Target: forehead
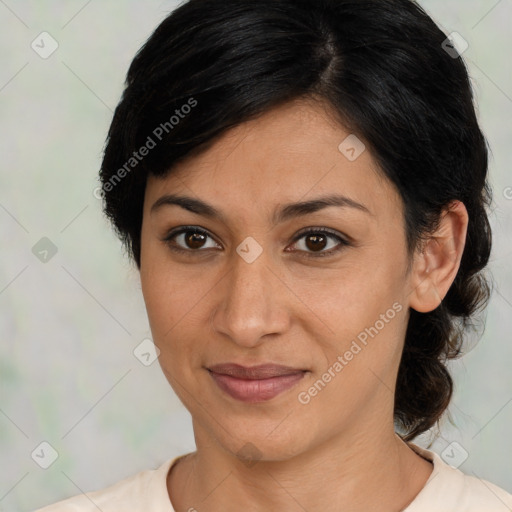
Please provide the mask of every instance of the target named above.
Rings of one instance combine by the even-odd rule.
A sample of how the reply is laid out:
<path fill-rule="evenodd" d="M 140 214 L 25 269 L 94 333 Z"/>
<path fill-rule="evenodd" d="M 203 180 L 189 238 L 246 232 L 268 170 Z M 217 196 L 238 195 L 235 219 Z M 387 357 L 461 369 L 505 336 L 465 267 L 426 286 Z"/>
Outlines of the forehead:
<path fill-rule="evenodd" d="M 370 152 L 359 139 L 344 128 L 334 117 L 326 106 L 320 102 L 300 99 L 269 111 L 257 118 L 239 125 L 227 131 L 207 150 L 177 164 L 165 178 L 148 177 L 146 190 L 145 213 L 161 195 L 181 192 L 207 201 L 223 210 L 227 207 L 241 219 L 255 210 L 271 212 L 275 205 L 291 202 L 304 201 L 334 193 L 338 193 L 364 205 L 375 214 L 401 206 L 398 194 L 390 182 L 382 176 Z"/>

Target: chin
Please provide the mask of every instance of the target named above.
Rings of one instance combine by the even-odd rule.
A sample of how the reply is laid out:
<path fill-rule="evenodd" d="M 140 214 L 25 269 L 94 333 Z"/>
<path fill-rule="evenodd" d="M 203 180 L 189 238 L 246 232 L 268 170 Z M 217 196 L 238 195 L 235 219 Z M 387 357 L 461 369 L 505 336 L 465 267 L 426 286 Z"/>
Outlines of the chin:
<path fill-rule="evenodd" d="M 313 441 L 311 432 L 304 432 L 303 427 L 291 424 L 284 426 L 284 423 L 276 428 L 279 423 L 266 421 L 259 429 L 244 428 L 233 425 L 227 427 L 227 431 L 217 432 L 217 440 L 225 450 L 248 465 L 258 462 L 274 462 L 290 460 L 306 451 L 310 448 Z M 228 435 L 230 431 L 234 432 L 233 436 Z M 240 432 L 246 433 L 241 437 Z"/>

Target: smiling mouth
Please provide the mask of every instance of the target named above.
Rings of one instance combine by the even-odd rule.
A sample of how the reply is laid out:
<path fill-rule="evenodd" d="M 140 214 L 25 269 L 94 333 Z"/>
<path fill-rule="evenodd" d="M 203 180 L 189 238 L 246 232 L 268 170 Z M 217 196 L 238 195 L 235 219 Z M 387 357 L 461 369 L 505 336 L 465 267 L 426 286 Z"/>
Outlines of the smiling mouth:
<path fill-rule="evenodd" d="M 228 363 L 211 366 L 207 369 L 213 380 L 221 390 L 233 398 L 240 401 L 252 403 L 268 401 L 295 386 L 304 376 L 307 370 L 288 367 L 280 365 L 266 364 L 250 367 L 246 367 L 236 364 Z"/>

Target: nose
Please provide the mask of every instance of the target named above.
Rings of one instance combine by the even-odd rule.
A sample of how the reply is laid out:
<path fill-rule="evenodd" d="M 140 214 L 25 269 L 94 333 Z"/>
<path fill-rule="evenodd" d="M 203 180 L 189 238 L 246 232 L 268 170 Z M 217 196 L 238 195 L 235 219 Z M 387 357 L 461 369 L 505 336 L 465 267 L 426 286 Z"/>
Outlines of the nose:
<path fill-rule="evenodd" d="M 246 261 L 235 252 L 230 270 L 220 283 L 218 300 L 213 317 L 213 327 L 215 331 L 229 337 L 231 341 L 242 347 L 250 348 L 258 346 L 268 340 L 268 334 L 276 336 L 286 332 L 290 324 L 290 313 L 291 309 L 286 306 L 292 295 L 277 274 L 276 270 L 271 268 L 264 252 L 251 264 Z"/>

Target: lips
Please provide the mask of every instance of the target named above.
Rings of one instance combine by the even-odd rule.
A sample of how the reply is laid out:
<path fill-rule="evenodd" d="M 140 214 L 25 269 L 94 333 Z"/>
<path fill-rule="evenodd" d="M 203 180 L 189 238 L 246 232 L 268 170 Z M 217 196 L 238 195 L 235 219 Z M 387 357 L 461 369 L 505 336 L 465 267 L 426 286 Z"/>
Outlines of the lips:
<path fill-rule="evenodd" d="M 268 364 L 264 364 L 250 367 L 246 367 L 232 363 L 212 365 L 208 369 L 218 374 L 227 375 L 240 379 L 255 380 L 265 379 L 273 377 L 279 377 L 287 375 L 296 374 L 305 370 L 280 365 Z"/>
<path fill-rule="evenodd" d="M 220 389 L 235 399 L 246 402 L 263 402 L 271 399 L 294 386 L 304 377 L 306 370 L 279 365 L 271 364 L 264 364 L 250 367 L 246 367 L 232 363 L 226 363 L 211 366 L 207 368 L 211 376 Z"/>

